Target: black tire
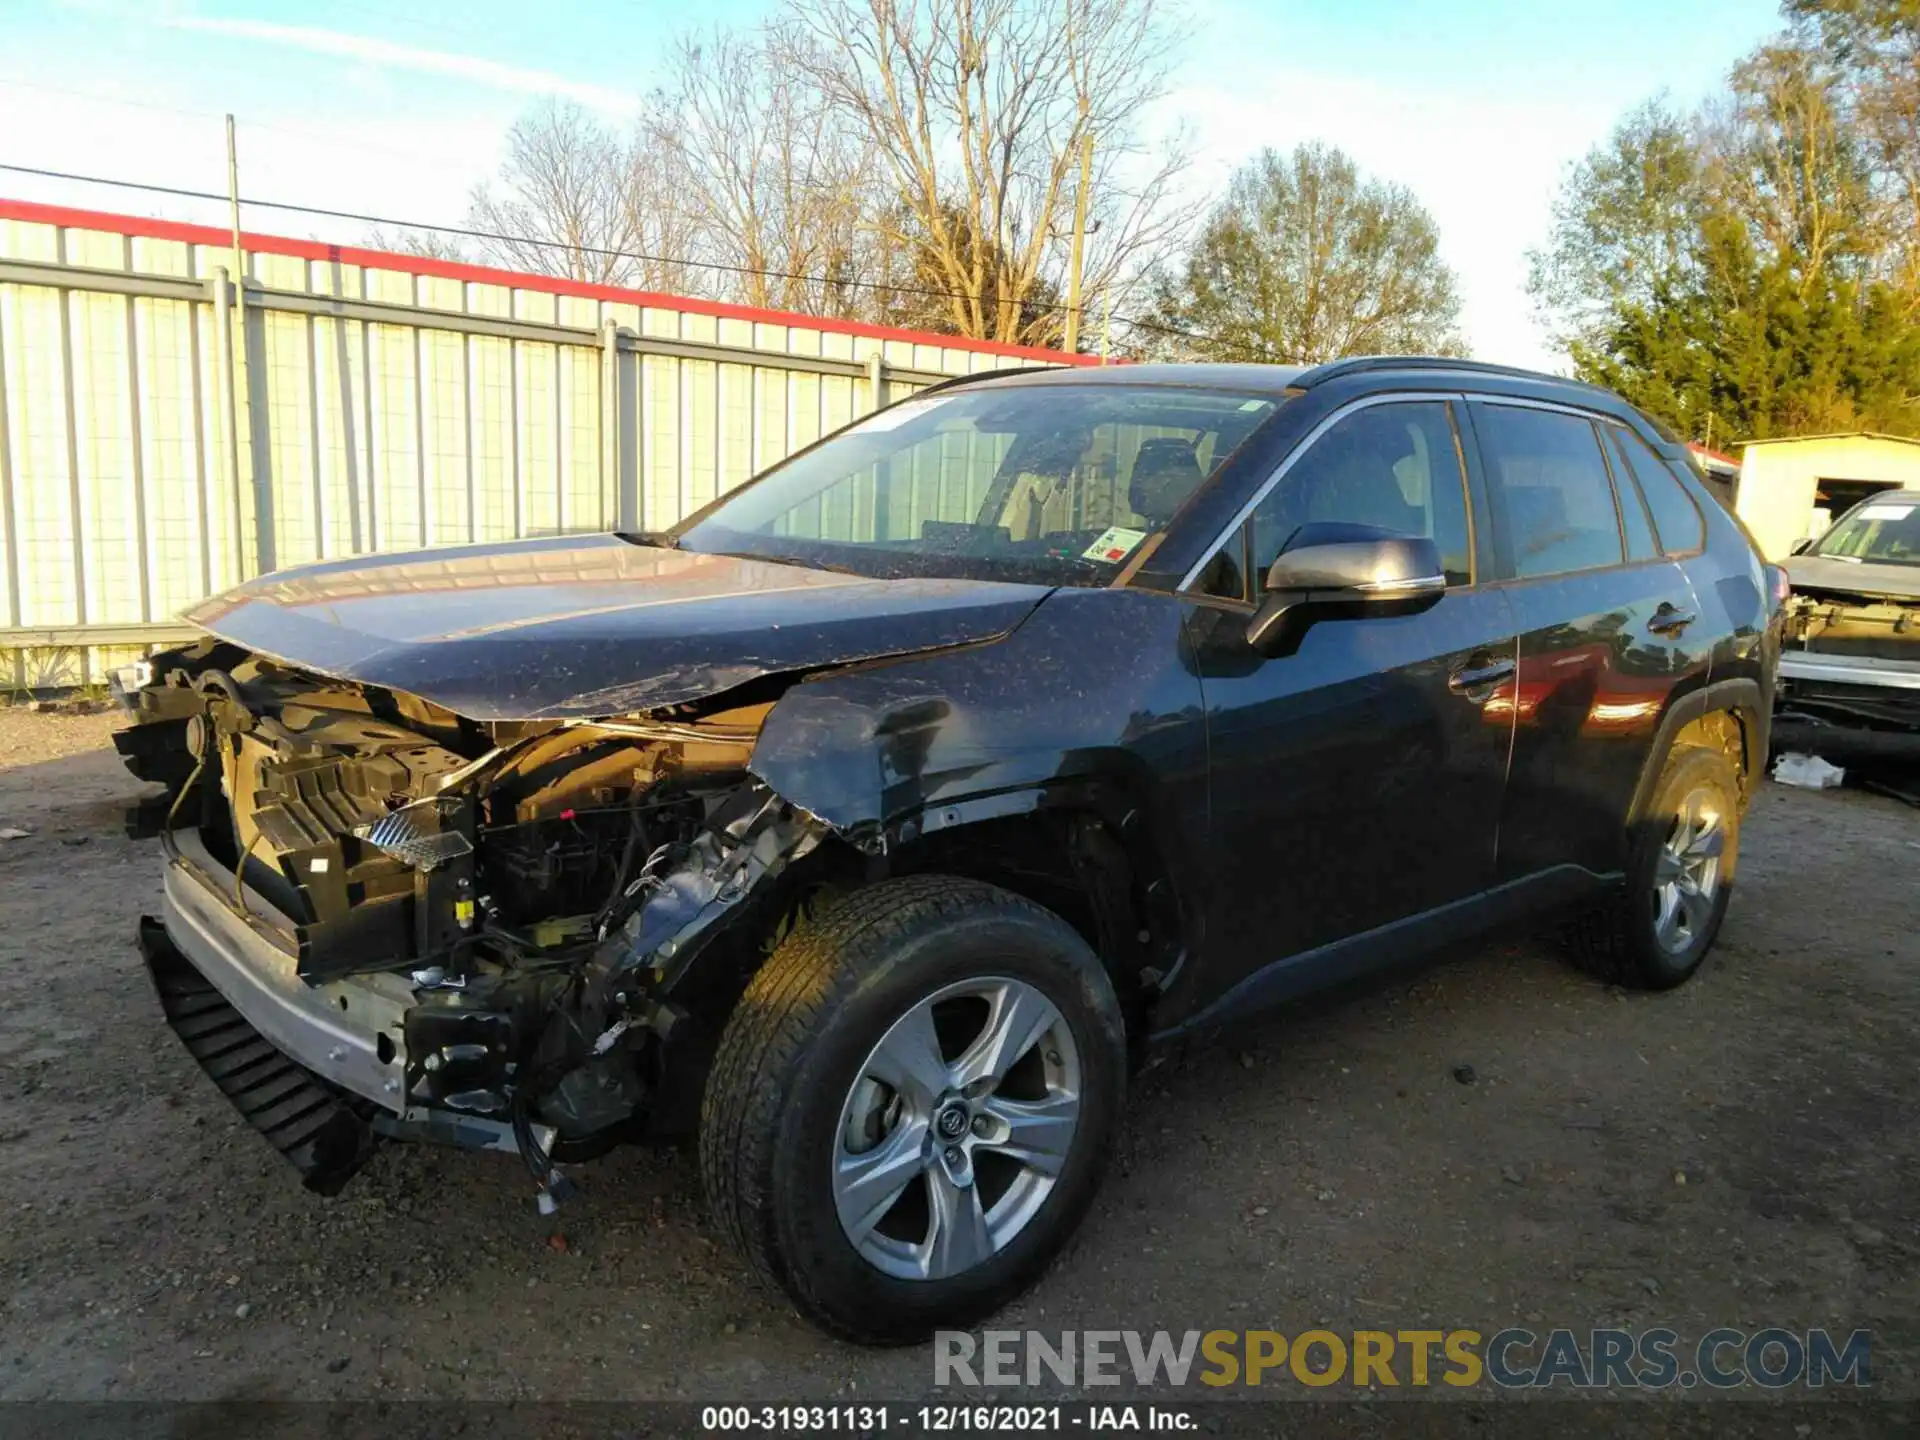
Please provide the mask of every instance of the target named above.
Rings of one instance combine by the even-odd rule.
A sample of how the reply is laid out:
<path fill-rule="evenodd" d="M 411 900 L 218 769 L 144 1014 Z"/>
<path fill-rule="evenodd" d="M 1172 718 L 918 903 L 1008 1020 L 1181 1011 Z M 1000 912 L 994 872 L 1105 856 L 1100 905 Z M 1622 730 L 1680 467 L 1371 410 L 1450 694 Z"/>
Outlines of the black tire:
<path fill-rule="evenodd" d="M 927 1338 L 937 1328 L 968 1328 L 1025 1290 L 1058 1252 L 1083 1215 L 1099 1183 L 1111 1134 L 1125 1100 L 1126 1044 L 1121 1006 L 1097 956 L 1066 922 L 1038 905 L 991 885 L 956 877 L 916 875 L 859 889 L 784 941 L 755 975 L 725 1027 L 704 1094 L 700 1139 L 702 1179 L 715 1221 L 763 1279 L 780 1288 L 807 1318 L 839 1337 L 865 1344 L 907 1344 Z M 862 1256 L 840 1225 L 830 1182 L 843 1105 L 871 1051 L 895 1021 L 946 985 L 985 975 L 1011 977 L 1039 989 L 1067 1023 L 1079 1058 L 1080 1111 L 1069 1149 L 1051 1189 L 1031 1219 L 988 1261 L 946 1280 L 891 1277 Z"/>
<path fill-rule="evenodd" d="M 1732 761 L 1719 750 L 1688 746 L 1675 749 L 1668 758 L 1647 807 L 1629 838 L 1629 858 L 1624 881 L 1599 908 L 1573 922 L 1567 935 L 1576 960 L 1599 977 L 1626 987 L 1658 991 L 1677 987 L 1696 973 L 1711 949 L 1729 903 L 1736 868 L 1741 817 L 1739 779 Z M 1704 791 L 1713 796 L 1724 830 L 1714 893 L 1703 915 L 1689 927 L 1677 948 L 1662 944 L 1658 929 L 1660 902 L 1656 881 L 1663 849 L 1673 833 L 1679 807 L 1688 796 Z"/>

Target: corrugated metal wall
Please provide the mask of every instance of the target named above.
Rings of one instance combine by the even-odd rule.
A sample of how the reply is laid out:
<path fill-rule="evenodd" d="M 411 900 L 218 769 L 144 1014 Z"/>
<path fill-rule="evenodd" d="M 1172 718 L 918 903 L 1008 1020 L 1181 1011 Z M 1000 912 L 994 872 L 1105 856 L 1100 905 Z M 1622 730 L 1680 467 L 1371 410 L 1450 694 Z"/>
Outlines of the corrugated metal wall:
<path fill-rule="evenodd" d="M 94 684 L 112 667 L 183 634 L 173 617 L 192 602 L 267 569 L 372 551 L 571 531 L 662 528 L 773 462 L 865 412 L 947 376 L 1070 358 L 989 347 L 377 254 L 247 236 L 245 302 L 226 284 L 233 252 L 219 231 L 0 201 L 0 549 L 7 579 L 0 597 L 0 681 L 18 689 Z"/>

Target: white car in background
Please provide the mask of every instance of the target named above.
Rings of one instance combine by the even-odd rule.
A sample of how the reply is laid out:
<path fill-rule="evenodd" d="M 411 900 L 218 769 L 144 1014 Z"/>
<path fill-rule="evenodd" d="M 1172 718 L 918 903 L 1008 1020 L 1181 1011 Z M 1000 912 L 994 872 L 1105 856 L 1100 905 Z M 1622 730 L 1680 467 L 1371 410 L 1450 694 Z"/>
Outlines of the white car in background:
<path fill-rule="evenodd" d="M 1882 492 L 1854 506 L 1818 538 L 1803 543 L 1785 565 L 1791 585 L 1786 642 L 1781 653 L 1773 742 L 1775 750 L 1808 750 L 1831 759 L 1920 758 L 1920 488 Z"/>

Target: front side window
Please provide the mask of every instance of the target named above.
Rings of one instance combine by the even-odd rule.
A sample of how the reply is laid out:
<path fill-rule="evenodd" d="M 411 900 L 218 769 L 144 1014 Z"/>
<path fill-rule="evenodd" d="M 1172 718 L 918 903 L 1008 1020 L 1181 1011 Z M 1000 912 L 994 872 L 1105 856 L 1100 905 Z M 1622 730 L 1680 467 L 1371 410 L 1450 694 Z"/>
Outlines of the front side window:
<path fill-rule="evenodd" d="M 1482 404 L 1473 419 L 1486 466 L 1504 573 L 1513 578 L 1535 578 L 1623 563 L 1621 532 L 1608 470 L 1593 422 L 1572 414 L 1506 405 Z"/>
<path fill-rule="evenodd" d="M 1459 452 L 1446 402 L 1410 401 L 1367 406 L 1343 417 L 1312 443 L 1257 506 L 1251 519 L 1251 553 L 1256 583 L 1303 525 L 1316 522 L 1342 522 L 1368 525 L 1399 535 L 1432 538 L 1438 547 L 1449 584 L 1464 585 L 1471 582 L 1469 529 Z"/>
<path fill-rule="evenodd" d="M 670 536 L 682 549 L 783 560 L 886 578 L 916 576 L 1025 580 L 1051 584 L 1104 585 L 1281 403 L 1283 398 L 1170 386 L 1059 383 L 964 389 L 908 400 L 863 420 L 762 476 Z"/>
<path fill-rule="evenodd" d="M 1896 492 L 1884 498 L 1875 498 L 1850 512 L 1821 538 L 1813 548 L 1815 554 L 1867 563 L 1920 565 L 1920 496 L 1907 492 Z"/>

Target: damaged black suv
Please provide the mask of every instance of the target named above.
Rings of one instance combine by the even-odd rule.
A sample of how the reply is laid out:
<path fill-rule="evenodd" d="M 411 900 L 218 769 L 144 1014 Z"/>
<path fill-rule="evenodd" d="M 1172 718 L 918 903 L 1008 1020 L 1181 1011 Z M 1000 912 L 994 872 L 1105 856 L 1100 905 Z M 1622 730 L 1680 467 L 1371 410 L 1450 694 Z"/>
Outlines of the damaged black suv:
<path fill-rule="evenodd" d="M 164 915 L 142 923 L 142 945 L 170 1026 L 237 1108 L 321 1192 L 337 1190 L 383 1138 L 435 1139 L 518 1154 L 545 1209 L 573 1187 L 563 1170 L 618 1142 L 696 1135 L 712 1210 L 744 1255 L 818 1324 L 857 1341 L 895 1342 L 979 1319 L 1030 1283 L 1090 1203 L 1134 1062 L 1157 1046 L 1490 926 L 1571 904 L 1582 951 L 1621 982 L 1666 988 L 1700 965 L 1729 901 L 1743 803 L 1765 757 L 1780 612 L 1759 557 L 1669 436 L 1605 391 L 1462 361 L 1374 358 L 1301 368 L 1205 366 L 1024 371 L 942 385 L 861 419 L 660 534 L 560 537 L 315 564 L 252 581 L 193 610 L 203 641 L 156 657 L 126 690 L 136 721 L 117 742 L 135 773 L 165 787 L 133 816 L 166 850 Z"/>

